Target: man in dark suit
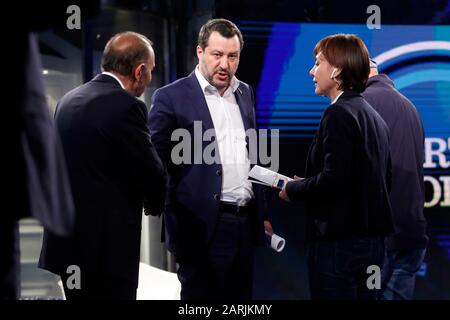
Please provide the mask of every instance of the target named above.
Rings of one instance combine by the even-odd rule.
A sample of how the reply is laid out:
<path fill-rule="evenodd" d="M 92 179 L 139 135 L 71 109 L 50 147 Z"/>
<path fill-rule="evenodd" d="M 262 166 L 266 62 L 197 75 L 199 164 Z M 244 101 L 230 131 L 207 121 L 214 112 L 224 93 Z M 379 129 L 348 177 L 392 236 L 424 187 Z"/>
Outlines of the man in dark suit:
<path fill-rule="evenodd" d="M 419 269 L 424 258 L 428 241 L 426 233 L 426 222 L 423 211 L 425 198 L 423 165 L 424 159 L 424 136 L 423 125 L 419 114 L 413 104 L 395 88 L 391 79 L 386 74 L 378 74 L 376 63 L 371 61 L 371 72 L 363 96 L 380 115 L 389 127 L 390 135 L 390 146 L 392 161 L 392 189 L 390 195 L 394 226 L 394 232 L 386 240 L 386 249 L 384 265 L 382 271 L 382 284 L 383 298 L 389 300 L 408 300 L 413 298 L 415 282 L 415 274 Z"/>
<path fill-rule="evenodd" d="M 144 203 L 146 214 L 160 215 L 164 203 L 165 183 L 163 167 L 151 142 L 147 124 L 148 113 L 145 104 L 138 99 L 151 80 L 151 73 L 155 63 L 154 52 L 148 39 L 138 33 L 126 32 L 115 35 L 106 45 L 102 59 L 102 73 L 89 82 L 67 93 L 58 104 L 55 119 L 62 141 L 67 161 L 76 210 L 75 230 L 69 238 L 63 238 L 46 231 L 40 261 L 40 267 L 59 274 L 62 278 L 67 299 L 135 299 L 138 280 L 142 210 Z M 81 272 L 81 289 L 70 271 L 75 265 Z"/>
<path fill-rule="evenodd" d="M 199 64 L 190 75 L 154 92 L 149 124 L 154 144 L 169 173 L 169 194 L 164 214 L 169 250 L 174 253 L 179 266 L 178 275 L 182 285 L 181 299 L 251 299 L 252 291 L 253 244 L 262 242 L 264 237 L 264 210 L 263 191 L 257 186 L 252 186 L 248 179 L 250 164 L 247 147 L 245 134 L 246 130 L 255 128 L 254 96 L 250 86 L 238 80 L 234 75 L 237 69 L 243 41 L 240 31 L 232 22 L 224 19 L 215 19 L 207 22 L 200 30 L 197 49 Z M 179 133 L 187 139 L 182 157 L 176 150 L 174 139 Z M 266 220 L 265 227 L 270 230 L 270 224 Z M 207 159 L 208 155 L 215 159 Z"/>

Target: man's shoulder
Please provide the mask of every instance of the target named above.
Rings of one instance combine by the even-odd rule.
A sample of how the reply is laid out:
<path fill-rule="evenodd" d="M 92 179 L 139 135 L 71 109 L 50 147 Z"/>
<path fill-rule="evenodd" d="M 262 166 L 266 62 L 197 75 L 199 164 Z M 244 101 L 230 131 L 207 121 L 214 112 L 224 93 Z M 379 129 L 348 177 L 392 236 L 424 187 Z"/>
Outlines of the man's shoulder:
<path fill-rule="evenodd" d="M 94 94 L 103 95 L 107 93 L 120 95 L 132 97 L 132 96 L 119 86 L 112 84 L 112 83 L 96 81 L 96 78 L 89 81 L 74 88 L 65 94 L 64 96 L 68 96 L 77 94 L 81 93 L 85 94 L 90 93 Z"/>
<path fill-rule="evenodd" d="M 239 80 L 238 79 L 239 87 L 237 88 L 248 90 L 252 90 L 252 87 L 247 83 L 243 81 Z"/>
<path fill-rule="evenodd" d="M 408 109 L 412 111 L 415 110 L 415 106 L 411 101 L 392 85 L 389 83 L 378 81 L 367 87 L 363 94 L 364 98 L 368 101 L 370 105 L 378 111 L 382 109 L 387 112 L 397 112 L 399 108 L 404 110 Z"/>
<path fill-rule="evenodd" d="M 108 85 L 104 83 L 96 82 L 92 80 L 71 90 L 62 97 L 59 103 L 65 105 L 73 105 L 78 106 L 82 105 L 87 106 L 95 105 L 108 106 L 109 110 L 124 110 L 133 106 L 138 105 L 145 108 L 145 103 L 136 98 L 120 87 Z"/>
<path fill-rule="evenodd" d="M 156 90 L 155 89 L 155 93 L 168 92 L 170 92 L 182 90 L 192 87 L 193 84 L 195 84 L 194 80 L 196 81 L 195 76 L 193 79 L 191 75 L 175 80 L 175 81 L 164 86 Z"/>
<path fill-rule="evenodd" d="M 383 99 L 386 95 L 393 96 L 397 96 L 399 92 L 395 89 L 393 81 L 385 74 L 379 74 L 381 75 L 376 75 L 369 78 L 367 82 L 367 85 L 365 90 L 362 94 L 365 99 Z"/>

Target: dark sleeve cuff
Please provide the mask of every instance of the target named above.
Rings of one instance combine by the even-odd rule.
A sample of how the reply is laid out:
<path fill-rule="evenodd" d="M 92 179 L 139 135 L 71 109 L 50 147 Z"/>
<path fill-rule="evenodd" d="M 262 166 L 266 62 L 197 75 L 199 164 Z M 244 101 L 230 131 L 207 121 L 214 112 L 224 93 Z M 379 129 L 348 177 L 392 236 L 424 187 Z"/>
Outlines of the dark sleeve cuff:
<path fill-rule="evenodd" d="M 296 202 L 301 200 L 302 196 L 301 195 L 301 189 L 302 181 L 300 180 L 293 180 L 295 181 L 291 181 L 286 184 L 286 192 L 289 198 L 292 202 Z"/>

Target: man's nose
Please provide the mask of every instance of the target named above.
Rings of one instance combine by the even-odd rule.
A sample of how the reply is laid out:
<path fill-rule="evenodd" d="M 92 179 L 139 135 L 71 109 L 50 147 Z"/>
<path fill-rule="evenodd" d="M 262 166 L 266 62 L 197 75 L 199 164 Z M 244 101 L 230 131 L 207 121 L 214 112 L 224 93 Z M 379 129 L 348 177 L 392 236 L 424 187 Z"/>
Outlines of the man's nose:
<path fill-rule="evenodd" d="M 220 61 L 220 65 L 219 65 L 222 69 L 227 70 L 229 65 L 228 60 L 229 59 L 225 56 L 223 56 Z"/>

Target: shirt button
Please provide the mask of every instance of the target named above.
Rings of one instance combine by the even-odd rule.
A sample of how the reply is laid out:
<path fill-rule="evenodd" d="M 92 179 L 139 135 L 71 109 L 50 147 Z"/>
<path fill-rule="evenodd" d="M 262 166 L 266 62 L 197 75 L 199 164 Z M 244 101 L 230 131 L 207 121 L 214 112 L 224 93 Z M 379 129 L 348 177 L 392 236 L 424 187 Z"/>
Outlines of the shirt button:
<path fill-rule="evenodd" d="M 221 170 L 217 170 L 216 173 L 216 175 L 221 176 L 222 175 L 222 171 Z"/>
<path fill-rule="evenodd" d="M 214 198 L 215 200 L 219 200 L 220 198 L 221 197 L 217 194 L 214 194 Z"/>

